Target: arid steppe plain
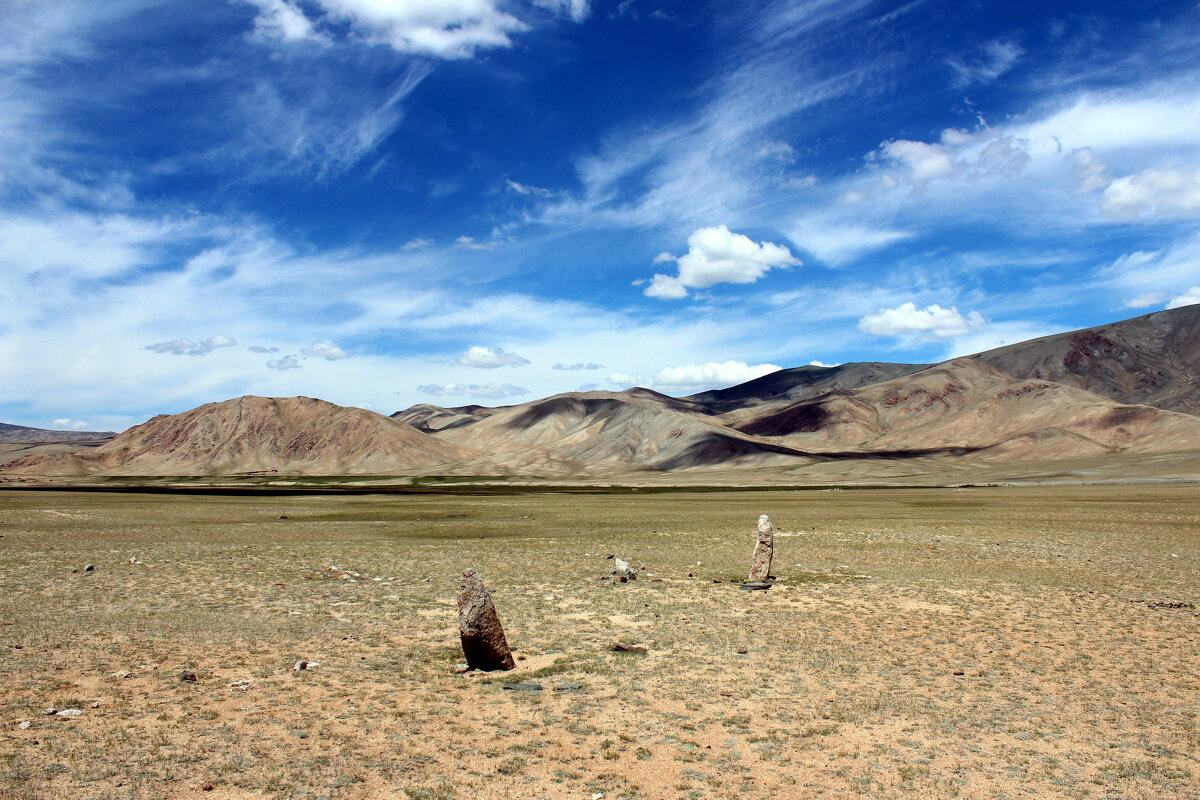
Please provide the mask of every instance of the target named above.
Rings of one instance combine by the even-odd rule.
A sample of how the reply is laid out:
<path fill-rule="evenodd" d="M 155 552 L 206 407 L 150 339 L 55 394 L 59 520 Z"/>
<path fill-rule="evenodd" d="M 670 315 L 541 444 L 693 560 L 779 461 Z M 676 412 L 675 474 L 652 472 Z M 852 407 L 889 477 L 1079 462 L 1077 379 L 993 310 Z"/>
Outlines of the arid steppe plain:
<path fill-rule="evenodd" d="M 0 798 L 148 798 L 1200 798 L 1200 494 L 1195 485 L 1094 486 L 734 491 L 622 489 L 562 492 L 526 487 L 486 494 L 255 496 L 244 497 L 5 490 L 0 496 Z M 492 593 L 519 664 L 513 672 L 461 675 L 455 600 L 459 574 L 478 568 Z M 770 513 L 777 529 L 774 587 L 764 593 L 741 590 L 759 513 Z M 609 579 L 610 552 L 642 568 L 640 579 L 622 585 Z M 616 641 L 643 643 L 646 655 L 612 651 Z M 513 681 L 537 682 L 541 692 L 504 690 Z M 46 716 L 47 708 L 83 710 L 79 717 Z M 299 658 L 320 663 L 307 671 L 292 669 Z"/>

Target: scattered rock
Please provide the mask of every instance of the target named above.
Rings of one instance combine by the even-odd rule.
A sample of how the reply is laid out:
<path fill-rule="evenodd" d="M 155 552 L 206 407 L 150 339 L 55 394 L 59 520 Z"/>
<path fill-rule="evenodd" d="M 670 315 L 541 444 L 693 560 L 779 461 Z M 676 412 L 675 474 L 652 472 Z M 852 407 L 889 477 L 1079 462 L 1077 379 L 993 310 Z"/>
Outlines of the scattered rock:
<path fill-rule="evenodd" d="M 43 714 L 47 716 L 51 716 L 57 714 L 58 708 L 51 707 L 44 709 Z"/>
<path fill-rule="evenodd" d="M 759 517 L 757 525 L 757 538 L 755 548 L 752 554 L 751 567 L 748 579 L 749 583 L 763 582 L 768 579 L 773 556 L 773 542 L 774 530 L 768 515 L 764 514 Z"/>
<path fill-rule="evenodd" d="M 289 518 L 288 515 L 279 515 L 276 519 L 284 520 Z"/>
<path fill-rule="evenodd" d="M 84 568 L 84 572 L 91 572 L 95 569 L 94 565 L 89 563 Z"/>
<path fill-rule="evenodd" d="M 491 597 L 476 570 L 468 568 L 463 574 L 458 602 L 460 637 L 466 661 L 471 668 L 487 671 L 514 669 L 515 662 L 507 643 L 500 620 Z"/>
<path fill-rule="evenodd" d="M 131 557 L 128 562 L 129 563 L 135 565 L 140 564 L 144 563 L 143 562 L 135 557 Z"/>
<path fill-rule="evenodd" d="M 965 671 L 959 670 L 958 671 L 954 671 L 953 670 L 952 675 L 957 676 L 963 676 L 966 674 Z"/>
<path fill-rule="evenodd" d="M 564 683 L 554 687 L 554 691 L 576 691 L 582 689 L 582 685 L 577 683 Z"/>
<path fill-rule="evenodd" d="M 452 670 L 454 674 L 464 674 L 470 671 L 471 669 L 469 665 L 465 663 L 459 663 L 454 666 Z"/>
<path fill-rule="evenodd" d="M 1171 609 L 1191 609 L 1196 608 L 1194 604 L 1186 602 L 1151 602 L 1146 604 L 1148 608 Z"/>
<path fill-rule="evenodd" d="M 179 672 L 177 676 L 179 680 L 189 682 L 195 682 L 199 679 L 197 675 L 194 671 L 184 670 Z"/>
<path fill-rule="evenodd" d="M 27 730 L 31 728 L 32 724 L 30 721 L 23 721 L 17 725 L 19 730 Z"/>
<path fill-rule="evenodd" d="M 55 716 L 66 718 L 77 717 L 82 716 L 84 712 L 80 709 L 74 708 L 69 709 L 63 709 L 56 712 Z"/>
<path fill-rule="evenodd" d="M 244 692 L 249 691 L 252 685 L 249 680 L 239 680 L 229 684 L 230 691 L 240 691 Z"/>
<path fill-rule="evenodd" d="M 134 677 L 134 673 L 131 671 L 118 671 L 111 674 L 114 678 L 122 679 L 126 679 Z"/>
<path fill-rule="evenodd" d="M 748 648 L 742 647 L 744 648 L 739 648 L 737 651 L 738 654 L 748 654 Z"/>
<path fill-rule="evenodd" d="M 624 652 L 638 654 L 647 654 L 649 649 L 645 646 L 637 643 L 627 643 L 617 642 L 612 645 L 612 650 L 618 652 Z"/>
<path fill-rule="evenodd" d="M 94 702 L 92 703 L 91 704 L 91 708 L 96 709 L 100 708 L 101 704 L 98 702 Z"/>
<path fill-rule="evenodd" d="M 543 686 L 537 683 L 531 682 L 519 682 L 517 683 L 506 684 L 501 687 L 505 690 L 522 691 L 543 691 Z"/>
<path fill-rule="evenodd" d="M 628 580 L 636 580 L 637 576 L 637 572 L 629 563 L 618 557 L 612 556 L 614 564 L 610 574 L 618 576 L 619 582 L 625 582 Z"/>
<path fill-rule="evenodd" d="M 770 582 L 747 582 L 740 585 L 741 589 L 756 591 L 762 590 L 764 591 L 770 589 L 772 585 Z"/>
<path fill-rule="evenodd" d="M 215 787 L 210 783 L 204 784 L 201 788 L 202 791 L 213 791 Z"/>
<path fill-rule="evenodd" d="M 295 664 L 293 668 L 294 671 L 303 671 L 309 669 L 309 662 L 304 659 L 299 659 Z"/>

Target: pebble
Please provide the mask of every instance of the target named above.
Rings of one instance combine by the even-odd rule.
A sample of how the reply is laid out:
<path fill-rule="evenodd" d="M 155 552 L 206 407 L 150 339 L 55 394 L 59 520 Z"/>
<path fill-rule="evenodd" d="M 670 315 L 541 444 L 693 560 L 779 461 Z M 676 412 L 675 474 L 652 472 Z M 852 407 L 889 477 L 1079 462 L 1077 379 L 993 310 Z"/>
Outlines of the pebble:
<path fill-rule="evenodd" d="M 180 681 L 194 682 L 198 680 L 197 674 L 193 671 L 187 670 L 180 671 L 177 676 Z"/>
<path fill-rule="evenodd" d="M 28 730 L 31 726 L 32 723 L 29 721 L 22 721 L 17 727 L 21 730 Z"/>
<path fill-rule="evenodd" d="M 80 709 L 64 709 L 56 712 L 55 716 L 62 717 L 75 717 L 82 716 L 84 712 Z"/>
<path fill-rule="evenodd" d="M 465 663 L 459 663 L 454 666 L 452 670 L 454 674 L 464 674 L 470 671 L 469 665 Z"/>
<path fill-rule="evenodd" d="M 643 645 L 634 643 L 625 643 L 617 642 L 612 645 L 612 651 L 625 652 L 637 654 L 648 654 L 648 648 Z"/>

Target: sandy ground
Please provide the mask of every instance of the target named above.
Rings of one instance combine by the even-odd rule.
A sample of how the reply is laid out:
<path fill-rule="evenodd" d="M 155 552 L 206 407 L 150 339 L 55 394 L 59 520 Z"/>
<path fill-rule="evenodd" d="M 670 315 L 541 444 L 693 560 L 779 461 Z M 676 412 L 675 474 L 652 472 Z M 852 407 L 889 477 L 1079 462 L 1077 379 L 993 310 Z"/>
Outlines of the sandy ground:
<path fill-rule="evenodd" d="M 6 798 L 875 798 L 1198 798 L 1200 794 L 1200 496 L 1197 486 L 1085 487 L 573 495 L 228 498 L 4 491 L 0 495 L 0 797 Z M 511 673 L 455 675 L 458 647 L 454 602 L 459 572 L 479 568 L 492 591 L 520 665 Z M 771 591 L 747 593 L 735 583 L 747 568 L 758 513 L 770 513 L 780 534 Z M 607 553 L 617 553 L 644 570 L 633 584 L 608 581 Z M 647 645 L 647 655 L 613 652 L 617 640 Z M 504 690 L 513 681 L 536 681 L 541 692 Z M 79 717 L 46 716 L 46 708 L 80 709 Z M 300 657 L 320 665 L 294 672 Z"/>

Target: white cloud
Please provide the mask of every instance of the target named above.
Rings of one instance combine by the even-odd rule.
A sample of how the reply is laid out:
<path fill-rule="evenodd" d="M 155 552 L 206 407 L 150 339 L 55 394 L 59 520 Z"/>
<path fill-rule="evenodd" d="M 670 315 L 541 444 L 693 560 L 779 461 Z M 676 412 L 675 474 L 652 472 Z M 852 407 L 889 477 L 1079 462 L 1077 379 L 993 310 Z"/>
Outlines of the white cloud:
<path fill-rule="evenodd" d="M 1166 305 L 1166 309 L 1172 309 L 1194 304 L 1200 304 L 1200 286 L 1193 286 L 1182 294 L 1171 299 Z"/>
<path fill-rule="evenodd" d="M 534 0 L 535 4 L 541 7 L 562 13 L 568 13 L 574 21 L 579 22 L 586 18 L 589 12 L 589 0 Z"/>
<path fill-rule="evenodd" d="M 655 387 L 673 389 L 713 388 L 723 388 L 746 382 L 780 370 L 779 366 L 772 364 L 749 365 L 743 362 L 730 360 L 723 362 L 711 362 L 668 367 L 661 369 L 655 374 L 652 383 Z"/>
<path fill-rule="evenodd" d="M 553 197 L 559 193 L 550 189 L 521 183 L 510 179 L 505 179 L 505 188 L 510 192 L 518 195 L 545 198 Z"/>
<path fill-rule="evenodd" d="M 314 0 L 303 7 L 293 0 L 245 0 L 260 9 L 254 27 L 259 36 L 287 41 L 331 41 L 331 32 L 343 25 L 348 26 L 351 35 L 370 44 L 385 44 L 397 51 L 449 59 L 469 58 L 481 50 L 509 47 L 512 43 L 509 36 L 529 30 L 530 25 L 502 9 L 502 0 Z M 589 0 L 535 0 L 536 5 L 580 22 L 588 16 Z"/>
<path fill-rule="evenodd" d="M 772 159 L 781 161 L 785 163 L 793 163 L 796 159 L 797 155 L 795 149 L 788 143 L 781 141 L 769 141 L 760 146 L 755 154 L 756 158 L 763 159 Z"/>
<path fill-rule="evenodd" d="M 1200 169 L 1192 170 L 1150 168 L 1136 174 L 1115 179 L 1106 187 L 1101 200 L 1101 208 L 1109 216 L 1120 219 L 1200 215 Z"/>
<path fill-rule="evenodd" d="M 251 352 L 263 354 L 267 354 L 279 352 L 279 347 L 269 347 L 258 345 L 248 346 L 247 350 Z"/>
<path fill-rule="evenodd" d="M 527 389 L 509 384 L 488 383 L 484 384 L 461 384 L 452 382 L 444 384 L 427 384 L 416 387 L 417 391 L 434 396 L 460 396 L 489 399 L 502 399 L 508 397 L 526 395 L 530 393 Z"/>
<path fill-rule="evenodd" d="M 408 251 L 415 250 L 420 250 L 425 249 L 433 245 L 433 240 L 426 238 L 414 238 L 405 243 L 400 249 Z"/>
<path fill-rule="evenodd" d="M 768 242 L 756 243 L 742 234 L 733 233 L 724 225 L 696 230 L 688 239 L 689 252 L 675 259 L 678 265 L 678 276 L 655 274 L 643 294 L 662 299 L 677 299 L 687 296 L 687 288 L 704 288 L 720 283 L 746 284 L 755 282 L 773 268 L 783 268 L 801 264 L 786 247 Z M 664 252 L 655 258 L 654 263 L 662 263 L 674 258 Z"/>
<path fill-rule="evenodd" d="M 955 74 L 955 87 L 962 88 L 975 83 L 990 83 L 1011 69 L 1024 53 L 1023 49 L 1013 41 L 993 40 L 985 45 L 977 52 L 968 57 L 947 59 L 947 63 Z"/>
<path fill-rule="evenodd" d="M 574 371 L 583 370 L 593 370 L 604 369 L 606 365 L 592 362 L 582 363 L 584 362 L 578 362 L 569 364 L 555 363 L 551 369 L 558 370 Z"/>
<path fill-rule="evenodd" d="M 1148 294 L 1147 287 L 1155 287 L 1149 291 L 1164 294 L 1182 292 L 1200 280 L 1200 233 L 1190 237 L 1176 241 L 1169 247 L 1159 250 L 1130 252 L 1120 256 L 1109 265 L 1098 270 L 1097 276 L 1101 285 L 1115 290 L 1126 296 Z"/>
<path fill-rule="evenodd" d="M 634 386 L 642 382 L 642 376 L 638 374 L 615 371 L 608 375 L 607 380 L 608 383 L 626 388 Z"/>
<path fill-rule="evenodd" d="M 808 366 L 811 366 L 825 368 L 830 368 L 840 366 L 842 362 L 834 363 L 825 363 L 821 361 L 817 360 L 813 360 L 808 363 Z"/>
<path fill-rule="evenodd" d="M 483 251 L 492 251 L 503 243 L 499 241 L 481 242 L 477 241 L 472 237 L 464 235 L 458 237 L 455 241 L 455 246 L 464 249 Z"/>
<path fill-rule="evenodd" d="M 268 360 L 265 365 L 272 370 L 283 371 L 302 368 L 302 366 L 295 355 L 287 355 L 274 359 Z"/>
<path fill-rule="evenodd" d="M 159 353 L 168 353 L 174 355 L 184 355 L 197 356 L 207 354 L 218 348 L 236 345 L 236 340 L 219 334 L 200 341 L 184 338 L 147 345 L 143 349 Z"/>
<path fill-rule="evenodd" d="M 75 430 L 83 430 L 88 426 L 88 422 L 72 420 L 68 418 L 58 418 L 53 420 L 53 426 L 57 428 L 71 428 Z"/>
<path fill-rule="evenodd" d="M 256 34 L 268 38 L 273 38 L 285 41 L 302 41 L 306 40 L 325 41 L 326 37 L 314 30 L 313 24 L 299 7 L 288 0 L 248 0 L 259 8 L 259 14 L 254 23 Z"/>
<path fill-rule="evenodd" d="M 1136 309 L 1143 308 L 1163 303 L 1167 299 L 1167 295 L 1163 292 L 1145 292 L 1125 302 L 1123 307 Z"/>
<path fill-rule="evenodd" d="M 897 307 L 879 310 L 860 319 L 857 327 L 864 332 L 876 335 L 906 337 L 915 335 L 926 340 L 957 337 L 984 326 L 985 320 L 979 313 L 973 311 L 964 317 L 955 307 L 944 308 L 936 304 L 920 309 L 912 302 L 906 302 Z"/>
<path fill-rule="evenodd" d="M 1074 172 L 1080 182 L 1075 191 L 1079 193 L 1086 193 L 1108 186 L 1112 181 L 1112 177 L 1108 172 L 1107 166 L 1090 147 L 1083 147 L 1072 151 L 1071 156 L 1074 163 Z"/>
<path fill-rule="evenodd" d="M 328 340 L 324 340 L 312 346 L 301 349 L 301 354 L 305 356 L 322 358 L 327 361 L 340 360 L 348 357 L 347 353 L 332 342 Z"/>
<path fill-rule="evenodd" d="M 454 361 L 457 365 L 485 369 L 493 369 L 508 366 L 517 367 L 531 364 L 529 360 L 517 354 L 499 348 L 472 346 Z"/>
<path fill-rule="evenodd" d="M 835 266 L 849 262 L 864 254 L 913 237 L 914 233 L 886 228 L 872 228 L 856 224 L 836 222 L 824 216 L 818 216 L 799 221 L 788 231 L 790 239 L 798 246 L 822 261 Z"/>

